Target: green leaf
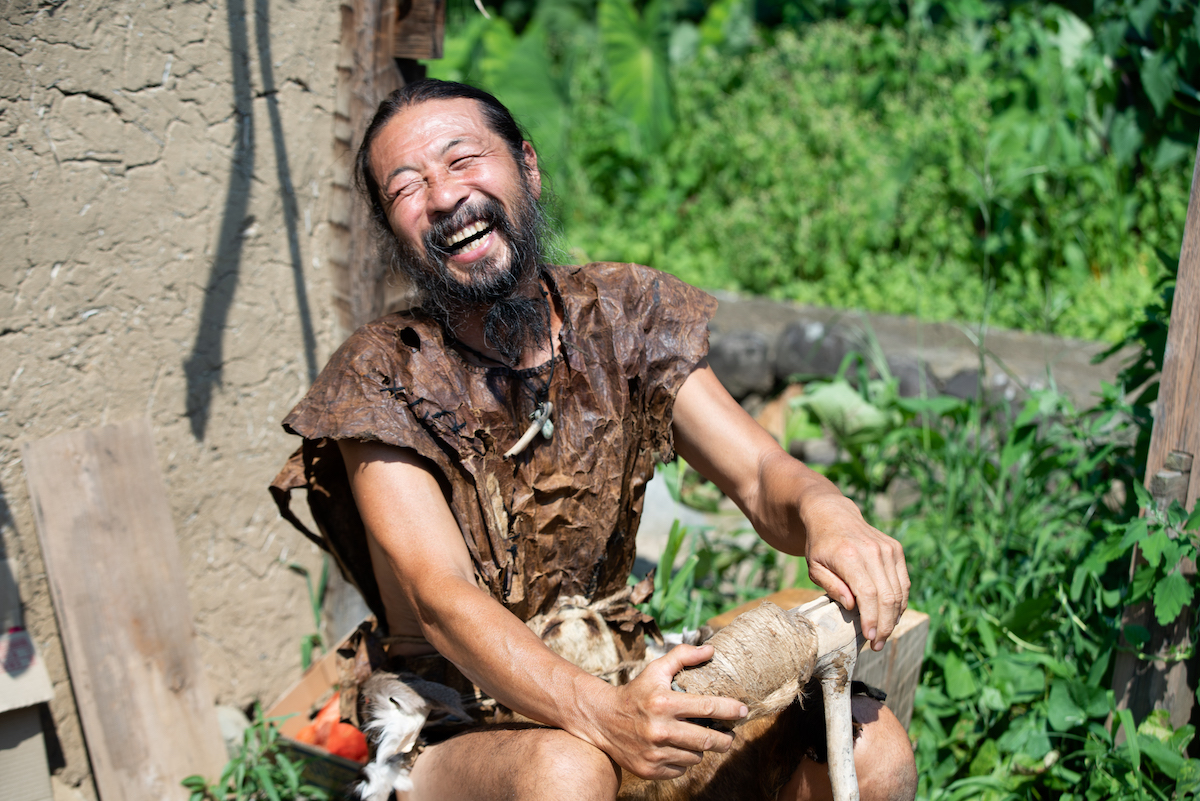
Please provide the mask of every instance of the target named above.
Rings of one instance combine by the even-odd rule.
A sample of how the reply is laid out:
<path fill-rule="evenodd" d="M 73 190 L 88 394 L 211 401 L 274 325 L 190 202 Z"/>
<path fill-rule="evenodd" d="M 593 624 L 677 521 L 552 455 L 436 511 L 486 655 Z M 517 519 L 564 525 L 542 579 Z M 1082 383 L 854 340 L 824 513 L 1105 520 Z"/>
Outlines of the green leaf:
<path fill-rule="evenodd" d="M 1155 171 L 1161 171 L 1173 167 L 1191 155 L 1195 152 L 1195 146 L 1168 138 L 1163 138 L 1159 143 L 1150 168 Z"/>
<path fill-rule="evenodd" d="M 1174 798 L 1183 799 L 1189 794 L 1200 796 L 1200 759 L 1187 759 L 1179 771 L 1177 779 Z"/>
<path fill-rule="evenodd" d="M 1184 608 L 1190 605 L 1194 597 L 1194 588 L 1180 572 L 1176 571 L 1171 573 L 1157 583 L 1153 595 L 1155 616 L 1159 624 L 1165 626 L 1171 624 L 1177 619 Z"/>
<path fill-rule="evenodd" d="M 484 54 L 479 63 L 484 86 L 501 100 L 525 127 L 538 152 L 540 169 L 553 170 L 563 163 L 567 121 L 565 101 L 552 73 L 545 30 L 538 21 L 531 22 L 520 37 L 516 37 L 506 20 L 498 20 L 483 36 Z"/>
<path fill-rule="evenodd" d="M 1165 530 L 1157 527 L 1156 530 L 1141 542 L 1141 552 L 1151 567 L 1157 568 L 1161 561 L 1164 550 L 1169 547 L 1170 539 Z"/>
<path fill-rule="evenodd" d="M 1034 700 L 1042 695 L 1045 690 L 1045 672 L 1036 662 L 1012 655 L 994 660 L 991 665 L 991 683 L 996 686 L 1010 703 L 1022 703 Z"/>
<path fill-rule="evenodd" d="M 1126 550 L 1133 545 L 1141 543 L 1148 534 L 1148 524 L 1145 518 L 1140 517 L 1131 521 L 1127 526 L 1124 536 L 1121 541 L 1120 548 L 1122 552 Z"/>
<path fill-rule="evenodd" d="M 1139 733 L 1137 737 L 1140 750 L 1164 772 L 1167 776 L 1173 780 L 1177 779 L 1184 765 L 1185 759 L 1178 751 L 1172 749 L 1156 737 Z"/>
<path fill-rule="evenodd" d="M 986 619 L 981 617 L 975 622 L 985 651 L 989 657 L 995 657 L 998 653 L 998 646 L 995 631 L 991 623 Z"/>
<path fill-rule="evenodd" d="M 1015 719 L 997 741 L 999 748 L 1006 753 L 1020 753 L 1039 761 L 1050 751 L 1052 747 L 1045 729 L 1045 721 L 1039 714 L 1027 713 Z"/>
<path fill-rule="evenodd" d="M 635 127 L 637 145 L 646 153 L 657 153 L 673 132 L 674 122 L 666 56 L 665 15 L 663 0 L 651 0 L 641 18 L 630 0 L 600 0 L 597 15 L 608 78 L 608 100 Z"/>
<path fill-rule="evenodd" d="M 1119 709 L 1118 714 L 1125 732 L 1126 737 L 1125 744 L 1130 760 L 1133 765 L 1135 771 L 1140 770 L 1141 754 L 1138 742 L 1138 737 L 1132 713 L 1129 709 Z"/>
<path fill-rule="evenodd" d="M 1200 530 L 1200 504 L 1197 504 L 1183 525 L 1183 531 L 1195 531 Z"/>
<path fill-rule="evenodd" d="M 270 801 L 280 801 L 280 797 L 274 783 L 266 766 L 262 765 L 255 765 L 253 772 L 259 783 L 259 787 L 267 796 Z"/>
<path fill-rule="evenodd" d="M 1129 20 L 1143 38 L 1149 38 L 1149 30 L 1150 24 L 1159 10 L 1160 6 L 1160 0 L 1143 0 L 1129 12 Z"/>
<path fill-rule="evenodd" d="M 944 672 L 947 694 L 952 698 L 958 700 L 974 696 L 978 691 L 978 685 L 971 670 L 957 653 L 952 652 L 946 655 L 944 662 Z"/>
<path fill-rule="evenodd" d="M 1143 86 L 1158 115 L 1162 115 L 1175 90 L 1177 78 L 1176 68 L 1166 51 L 1152 51 L 1142 48 L 1143 59 L 1139 71 Z"/>
<path fill-rule="evenodd" d="M 1048 702 L 1047 715 L 1051 727 L 1057 731 L 1066 731 L 1081 725 L 1087 720 L 1087 714 L 1076 703 L 1072 696 L 1067 682 L 1062 680 L 1055 680 L 1051 686 Z"/>

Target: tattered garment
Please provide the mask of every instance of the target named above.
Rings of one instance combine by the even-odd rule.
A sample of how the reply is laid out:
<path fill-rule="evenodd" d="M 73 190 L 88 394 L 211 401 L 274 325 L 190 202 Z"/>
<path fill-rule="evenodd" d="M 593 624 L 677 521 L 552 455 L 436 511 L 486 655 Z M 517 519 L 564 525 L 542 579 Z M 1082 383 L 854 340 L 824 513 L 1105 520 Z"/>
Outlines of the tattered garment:
<path fill-rule="evenodd" d="M 666 274 L 635 264 L 596 263 L 581 267 L 548 267 L 548 281 L 564 312 L 558 360 L 524 377 L 509 369 L 473 366 L 445 341 L 441 326 L 418 310 L 388 315 L 361 328 L 336 352 L 309 392 L 284 421 L 284 428 L 305 440 L 271 487 L 283 515 L 304 530 L 287 506 L 290 490 L 304 486 L 321 535 L 305 532 L 333 555 L 381 622 L 387 619 L 371 567 L 365 536 L 336 441 L 343 439 L 375 440 L 415 451 L 434 464 L 473 561 L 477 583 L 523 621 L 549 610 L 560 595 L 602 600 L 625 587 L 635 556 L 635 540 L 646 486 L 656 462 L 674 459 L 671 428 L 673 402 L 681 385 L 707 353 L 707 324 L 717 305 L 712 297 Z M 535 403 L 527 383 L 548 377 L 555 429 L 552 439 L 537 437 L 525 451 L 507 460 L 501 454 L 522 436 Z M 640 633 L 641 615 L 630 607 L 624 620 L 608 621 L 629 635 Z"/>

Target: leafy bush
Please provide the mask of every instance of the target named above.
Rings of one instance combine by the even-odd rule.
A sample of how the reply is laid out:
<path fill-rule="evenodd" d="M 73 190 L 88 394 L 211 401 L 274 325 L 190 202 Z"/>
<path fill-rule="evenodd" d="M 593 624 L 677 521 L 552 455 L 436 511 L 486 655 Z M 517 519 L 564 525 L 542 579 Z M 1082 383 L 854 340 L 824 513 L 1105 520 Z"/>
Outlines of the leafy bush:
<path fill-rule="evenodd" d="M 254 723 L 245 730 L 242 743 L 237 753 L 226 765 L 218 780 L 211 783 L 200 774 L 184 778 L 181 783 L 189 792 L 189 801 L 331 801 L 330 793 L 305 781 L 303 775 L 306 761 L 289 758 L 282 747 L 276 718 L 263 718 L 261 708 L 256 704 Z"/>
<path fill-rule="evenodd" d="M 431 64 L 431 74 L 482 82 L 529 122 L 561 199 L 569 257 L 649 262 L 705 286 L 941 319 L 990 320 L 1002 325 L 1115 341 L 1148 299 L 1160 270 L 1154 249 L 1173 251 L 1180 240 L 1200 108 L 1186 79 L 1200 63 L 1192 3 L 1097 4 L 1083 18 L 1056 4 L 976 2 L 904 5 L 874 0 L 759 3 L 725 0 L 707 6 L 658 0 L 638 9 L 630 0 L 509 0 L 493 24 L 475 15 L 449 41 L 446 61 Z M 754 15 L 775 27 L 754 27 Z"/>

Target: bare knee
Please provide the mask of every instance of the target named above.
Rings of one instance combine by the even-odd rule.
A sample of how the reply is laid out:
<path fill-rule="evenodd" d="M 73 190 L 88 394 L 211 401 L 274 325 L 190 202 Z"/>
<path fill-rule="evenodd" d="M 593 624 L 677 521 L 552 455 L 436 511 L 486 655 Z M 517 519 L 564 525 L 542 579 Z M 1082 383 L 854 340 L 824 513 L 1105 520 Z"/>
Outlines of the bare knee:
<path fill-rule="evenodd" d="M 890 711 L 877 702 L 865 697 L 856 697 L 853 701 L 854 719 L 862 725 L 854 746 L 855 769 L 861 801 L 913 801 L 917 788 L 917 776 L 912 749 L 905 730 Z M 827 765 L 805 760 L 780 795 L 781 799 L 802 799 L 806 801 L 825 801 L 833 798 Z"/>
<path fill-rule="evenodd" d="M 523 779 L 518 788 L 518 797 L 532 799 L 578 799 L 582 801 L 613 801 L 616 797 L 620 782 L 620 768 L 601 750 L 563 731 L 546 729 L 543 736 L 531 738 L 523 744 L 522 760 L 524 764 Z"/>
<path fill-rule="evenodd" d="M 855 742 L 855 764 L 861 798 L 865 801 L 912 801 L 917 792 L 917 775 L 912 747 L 904 728 L 890 710 L 872 699 L 860 697 L 854 699 L 853 708 L 855 719 L 862 724 L 861 735 Z"/>

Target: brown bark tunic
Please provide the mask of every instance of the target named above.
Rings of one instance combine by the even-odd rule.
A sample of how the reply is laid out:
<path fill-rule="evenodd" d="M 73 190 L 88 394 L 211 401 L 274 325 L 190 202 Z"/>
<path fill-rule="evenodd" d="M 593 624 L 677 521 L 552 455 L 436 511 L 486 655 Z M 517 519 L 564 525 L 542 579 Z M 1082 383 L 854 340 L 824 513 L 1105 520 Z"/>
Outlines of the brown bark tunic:
<path fill-rule="evenodd" d="M 287 506 L 289 490 L 303 486 L 322 536 L 306 533 L 332 554 L 382 623 L 386 619 L 367 551 L 365 533 L 352 498 L 336 439 L 374 440 L 414 450 L 434 464 L 473 561 L 478 584 L 524 621 L 549 609 L 560 595 L 602 599 L 624 588 L 635 558 L 635 540 L 646 486 L 656 462 L 674 458 L 671 428 L 673 403 L 680 386 L 707 353 L 707 324 L 717 305 L 712 297 L 666 274 L 635 264 L 594 263 L 583 267 L 547 267 L 550 289 L 560 299 L 564 315 L 558 359 L 527 372 L 473 366 L 445 342 L 442 327 L 418 310 L 388 315 L 359 329 L 336 352 L 309 392 L 284 420 L 285 429 L 305 438 L 302 446 L 271 486 L 284 516 L 304 530 Z M 501 456 L 524 432 L 534 401 L 528 385 L 548 378 L 555 432 L 549 441 L 539 435 L 525 451 L 509 460 Z"/>

